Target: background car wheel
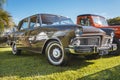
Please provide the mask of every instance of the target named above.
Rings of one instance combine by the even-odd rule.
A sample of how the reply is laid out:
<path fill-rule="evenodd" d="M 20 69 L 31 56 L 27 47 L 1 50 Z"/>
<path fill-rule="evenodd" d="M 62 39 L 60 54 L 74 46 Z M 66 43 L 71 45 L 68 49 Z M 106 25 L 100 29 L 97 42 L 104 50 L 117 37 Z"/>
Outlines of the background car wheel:
<path fill-rule="evenodd" d="M 117 50 L 115 51 L 110 52 L 109 54 L 112 55 L 120 55 L 120 43 L 119 39 L 115 38 L 114 37 L 113 43 L 117 44 Z"/>
<path fill-rule="evenodd" d="M 64 52 L 63 47 L 56 41 L 51 41 L 53 42 L 49 42 L 47 46 L 46 51 L 45 50 L 47 58 L 50 63 L 57 66 L 58 65 L 65 65 L 67 62 L 67 57 Z"/>
<path fill-rule="evenodd" d="M 12 53 L 15 55 L 20 55 L 21 54 L 21 50 L 18 50 L 15 42 L 14 44 L 13 42 L 12 47 Z"/>

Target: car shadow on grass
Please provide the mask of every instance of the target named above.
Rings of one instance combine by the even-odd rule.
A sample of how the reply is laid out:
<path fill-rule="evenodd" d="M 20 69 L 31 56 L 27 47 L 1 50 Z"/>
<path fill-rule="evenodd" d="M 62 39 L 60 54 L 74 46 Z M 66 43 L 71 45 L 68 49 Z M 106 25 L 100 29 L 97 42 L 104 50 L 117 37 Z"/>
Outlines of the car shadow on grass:
<path fill-rule="evenodd" d="M 76 80 L 120 80 L 120 65 L 116 66 L 115 67 L 104 70 L 90 75 L 82 77 L 83 78 L 79 78 Z"/>
<path fill-rule="evenodd" d="M 31 76 L 46 75 L 52 74 L 54 73 L 58 73 L 70 70 L 76 70 L 87 66 L 91 64 L 93 64 L 93 62 L 88 62 L 83 58 L 72 58 L 72 60 L 70 60 L 67 66 L 54 66 L 48 63 L 47 59 L 45 55 L 36 54 L 31 52 L 24 52 L 20 55 L 13 55 L 11 51 L 4 51 L 2 52 L 1 50 L 0 55 L 0 77 L 11 76 L 27 77 Z"/>

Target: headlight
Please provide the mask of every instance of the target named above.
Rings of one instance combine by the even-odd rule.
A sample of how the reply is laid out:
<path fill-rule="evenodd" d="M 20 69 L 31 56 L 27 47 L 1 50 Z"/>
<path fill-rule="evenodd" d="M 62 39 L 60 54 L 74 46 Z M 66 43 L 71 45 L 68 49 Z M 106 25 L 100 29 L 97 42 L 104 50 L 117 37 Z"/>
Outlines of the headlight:
<path fill-rule="evenodd" d="M 75 30 L 75 34 L 77 37 L 82 35 L 83 31 L 83 29 L 81 28 L 76 28 Z"/>
<path fill-rule="evenodd" d="M 75 38 L 71 40 L 71 45 L 75 46 L 79 46 L 81 42 L 80 41 L 79 39 Z"/>
<path fill-rule="evenodd" d="M 112 37 L 116 36 L 115 35 L 114 31 L 113 33 L 112 31 L 110 35 L 112 36 L 110 37 Z"/>

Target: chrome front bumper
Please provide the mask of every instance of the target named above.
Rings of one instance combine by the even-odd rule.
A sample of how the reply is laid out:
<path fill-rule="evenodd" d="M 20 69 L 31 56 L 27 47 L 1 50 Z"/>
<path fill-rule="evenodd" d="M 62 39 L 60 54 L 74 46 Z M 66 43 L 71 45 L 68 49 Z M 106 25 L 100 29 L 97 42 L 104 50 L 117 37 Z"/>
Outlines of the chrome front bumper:
<path fill-rule="evenodd" d="M 112 46 L 101 46 L 103 47 L 99 46 L 101 47 L 97 46 L 89 45 L 75 46 L 70 46 L 67 48 L 65 48 L 65 50 L 67 53 L 76 54 L 86 54 L 84 55 L 90 54 L 99 53 L 101 55 L 108 54 L 109 52 L 117 50 L 117 45 L 115 44 L 110 45 Z"/>

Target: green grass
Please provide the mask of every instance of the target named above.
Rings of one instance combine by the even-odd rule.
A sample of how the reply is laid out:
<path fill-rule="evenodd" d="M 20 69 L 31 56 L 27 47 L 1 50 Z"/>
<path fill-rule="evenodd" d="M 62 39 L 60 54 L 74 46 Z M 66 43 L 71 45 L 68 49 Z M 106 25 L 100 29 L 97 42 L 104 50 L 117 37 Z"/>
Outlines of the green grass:
<path fill-rule="evenodd" d="M 120 78 L 120 56 L 106 56 L 99 59 L 93 60 L 86 60 L 83 58 L 73 58 L 73 60 L 71 60 L 67 66 L 55 66 L 51 65 L 48 63 L 46 58 L 45 55 L 36 54 L 28 52 L 23 52 L 22 55 L 17 56 L 13 55 L 10 48 L 0 48 L 0 80 L 34 80 L 32 79 L 39 80 L 37 79 L 42 80 L 119 80 Z"/>

